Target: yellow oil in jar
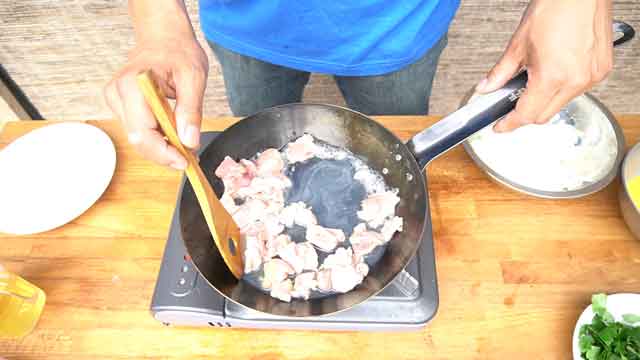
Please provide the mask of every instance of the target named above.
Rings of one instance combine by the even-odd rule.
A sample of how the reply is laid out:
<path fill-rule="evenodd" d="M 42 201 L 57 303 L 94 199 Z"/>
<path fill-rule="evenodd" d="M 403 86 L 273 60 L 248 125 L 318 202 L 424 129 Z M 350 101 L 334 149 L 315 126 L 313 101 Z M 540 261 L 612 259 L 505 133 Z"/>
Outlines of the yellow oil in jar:
<path fill-rule="evenodd" d="M 45 293 L 40 289 L 34 285 L 16 275 L 6 272 L 0 266 L 0 338 L 20 338 L 30 333 L 34 328 L 37 323 L 43 309 L 45 302 Z"/>
<path fill-rule="evenodd" d="M 636 207 L 640 208 L 640 176 L 636 176 L 636 177 L 632 179 L 628 183 L 628 187 L 631 199 L 631 200 L 635 205 Z"/>

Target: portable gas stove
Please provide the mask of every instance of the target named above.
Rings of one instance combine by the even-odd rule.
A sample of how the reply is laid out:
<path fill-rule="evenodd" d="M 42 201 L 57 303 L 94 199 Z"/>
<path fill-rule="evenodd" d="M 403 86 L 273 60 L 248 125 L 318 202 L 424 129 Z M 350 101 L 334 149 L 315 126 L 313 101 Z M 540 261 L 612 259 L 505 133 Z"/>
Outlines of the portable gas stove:
<path fill-rule="evenodd" d="M 349 309 L 333 314 L 314 317 L 291 317 L 275 316 L 250 309 L 229 300 L 208 284 L 195 268 L 189 259 L 181 235 L 179 217 L 179 206 L 176 206 L 156 285 L 151 304 L 151 312 L 156 319 L 166 325 L 285 329 L 346 330 L 371 331 L 402 331 L 420 329 L 434 316 L 438 305 L 438 299 L 431 222 L 427 222 L 421 245 L 416 255 L 403 272 L 380 293 L 368 300 Z M 215 138 L 216 132 L 207 132 L 202 135 L 202 149 Z M 182 180 L 181 195 L 185 179 Z"/>

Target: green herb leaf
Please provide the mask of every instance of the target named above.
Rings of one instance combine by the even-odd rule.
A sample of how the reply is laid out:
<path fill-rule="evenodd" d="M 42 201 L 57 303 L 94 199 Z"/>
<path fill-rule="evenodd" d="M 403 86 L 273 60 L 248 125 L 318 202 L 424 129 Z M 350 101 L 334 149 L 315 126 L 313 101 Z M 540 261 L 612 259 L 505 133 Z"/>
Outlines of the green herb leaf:
<path fill-rule="evenodd" d="M 632 314 L 625 314 L 621 316 L 625 322 L 629 324 L 634 324 L 640 322 L 640 315 Z"/>
<path fill-rule="evenodd" d="M 579 335 L 579 342 L 580 352 L 583 359 L 594 360 L 640 360 L 640 326 L 633 326 L 632 324 L 640 322 L 640 316 L 637 315 L 627 314 L 623 317 L 624 322 L 617 322 L 613 317 L 606 309 L 606 294 L 597 294 L 592 296 L 592 307 L 594 316 L 591 324 L 584 325 L 580 328 Z"/>
<path fill-rule="evenodd" d="M 600 293 L 601 294 L 596 294 L 592 296 L 592 308 L 594 313 L 602 317 L 603 315 L 606 311 L 606 294 Z"/>
<path fill-rule="evenodd" d="M 608 346 L 610 346 L 613 342 L 613 341 L 617 334 L 617 329 L 613 326 L 606 328 L 600 332 L 599 331 L 599 335 L 603 342 Z"/>
<path fill-rule="evenodd" d="M 579 345 L 581 353 L 586 353 L 591 347 L 595 342 L 592 336 L 588 335 L 585 335 L 579 338 Z"/>
<path fill-rule="evenodd" d="M 602 315 L 601 314 L 603 323 L 607 325 L 613 324 L 615 321 L 613 317 L 606 309 Z"/>
<path fill-rule="evenodd" d="M 601 349 L 599 347 L 595 346 L 594 346 L 589 349 L 585 355 L 586 359 L 589 360 L 597 360 L 599 354 Z"/>

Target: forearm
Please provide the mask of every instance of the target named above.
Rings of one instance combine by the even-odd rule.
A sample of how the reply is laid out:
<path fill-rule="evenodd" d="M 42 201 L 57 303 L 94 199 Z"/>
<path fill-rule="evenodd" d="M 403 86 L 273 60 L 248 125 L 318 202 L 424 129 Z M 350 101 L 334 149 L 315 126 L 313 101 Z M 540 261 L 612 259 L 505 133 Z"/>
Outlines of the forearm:
<path fill-rule="evenodd" d="M 165 41 L 173 39 L 185 39 L 185 37 L 195 38 L 194 32 L 183 0 L 129 0 L 129 12 L 133 23 L 136 41 L 137 44 L 158 40 Z"/>

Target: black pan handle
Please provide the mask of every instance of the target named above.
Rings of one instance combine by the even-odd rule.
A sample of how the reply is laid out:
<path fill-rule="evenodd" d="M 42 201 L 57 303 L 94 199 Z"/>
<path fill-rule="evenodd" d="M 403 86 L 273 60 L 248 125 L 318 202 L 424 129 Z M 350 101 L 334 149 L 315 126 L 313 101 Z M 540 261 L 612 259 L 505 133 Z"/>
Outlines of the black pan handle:
<path fill-rule="evenodd" d="M 513 110 L 527 83 L 528 77 L 525 69 L 513 78 L 502 88 L 490 93 L 478 96 L 467 104 L 430 127 L 417 134 L 407 144 L 422 169 L 431 161 L 442 154 L 465 140 L 470 136 L 493 123 Z M 620 38 L 614 41 L 614 46 L 621 45 L 634 37 L 635 31 L 630 25 L 619 21 L 613 21 L 613 31 L 624 34 Z"/>
<path fill-rule="evenodd" d="M 613 46 L 616 47 L 625 43 L 632 39 L 635 35 L 635 31 L 633 27 L 626 23 L 621 21 L 613 20 L 613 31 L 616 33 L 621 33 L 622 35 L 621 37 L 613 41 Z"/>

